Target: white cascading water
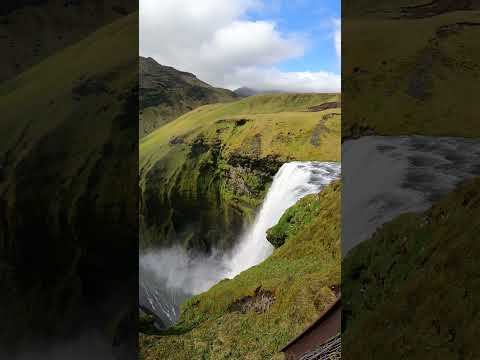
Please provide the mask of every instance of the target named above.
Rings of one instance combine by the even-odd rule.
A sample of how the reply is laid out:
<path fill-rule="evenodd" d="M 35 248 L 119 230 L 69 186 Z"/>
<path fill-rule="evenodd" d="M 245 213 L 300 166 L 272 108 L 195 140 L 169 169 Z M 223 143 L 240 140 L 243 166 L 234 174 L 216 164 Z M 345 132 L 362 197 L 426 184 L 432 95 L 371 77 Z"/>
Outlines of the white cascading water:
<path fill-rule="evenodd" d="M 329 162 L 310 162 L 292 162 L 284 164 L 277 173 L 267 194 L 262 206 L 253 223 L 241 237 L 232 251 L 226 254 L 214 254 L 208 257 L 188 253 L 179 247 L 152 251 L 140 257 L 140 304 L 157 315 L 164 327 L 174 325 L 178 318 L 180 304 L 189 297 L 205 291 L 224 278 L 233 278 L 241 272 L 260 263 L 272 253 L 273 247 L 266 238 L 266 231 L 277 223 L 285 211 L 303 197 L 309 194 L 320 192 L 323 187 L 338 177 L 340 173 L 340 164 Z"/>
<path fill-rule="evenodd" d="M 233 254 L 227 261 L 227 265 L 229 269 L 227 277 L 231 278 L 243 271 L 261 262 L 272 253 L 273 247 L 266 238 L 266 234 L 267 230 L 277 224 L 283 214 L 288 208 L 292 206 L 300 199 L 308 194 L 317 193 L 326 185 L 339 176 L 341 166 L 337 163 L 319 162 L 291 162 L 283 165 L 279 170 L 274 178 L 260 211 L 256 217 L 255 221 L 249 229 L 242 237 L 238 246 L 234 249 Z"/>

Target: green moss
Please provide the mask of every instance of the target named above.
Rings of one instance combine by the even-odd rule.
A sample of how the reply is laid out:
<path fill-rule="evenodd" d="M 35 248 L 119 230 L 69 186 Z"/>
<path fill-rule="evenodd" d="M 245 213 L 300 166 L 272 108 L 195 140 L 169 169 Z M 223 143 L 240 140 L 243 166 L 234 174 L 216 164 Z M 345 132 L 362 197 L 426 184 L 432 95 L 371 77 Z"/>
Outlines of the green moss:
<path fill-rule="evenodd" d="M 301 229 L 315 219 L 321 209 L 318 199 L 318 195 L 308 195 L 303 198 L 294 206 L 286 210 L 286 211 L 282 216 L 277 225 L 268 230 L 267 235 L 268 241 L 277 248 L 284 244 L 290 238 L 298 234 Z"/>
<path fill-rule="evenodd" d="M 480 285 L 477 259 L 480 255 L 480 243 L 477 238 L 480 227 L 480 178 L 465 184 L 422 214 L 404 214 L 382 227 L 372 238 L 356 247 L 345 259 L 342 265 L 342 294 L 349 301 L 344 303 L 344 319 L 346 328 L 342 337 L 342 341 L 351 359 L 436 359 L 440 358 L 461 359 L 466 353 L 471 358 L 479 358 L 477 326 L 479 320 L 478 305 L 480 301 Z M 364 336 L 364 334 L 377 334 L 374 336 Z"/>
<path fill-rule="evenodd" d="M 330 287 L 340 283 L 340 184 L 337 182 L 330 185 L 318 195 L 311 196 L 309 200 L 315 210 L 310 222 L 305 222 L 296 232 L 292 231 L 288 243 L 275 250 L 270 257 L 260 264 L 240 274 L 231 280 L 223 280 L 208 291 L 190 299 L 182 306 L 182 313 L 178 328 L 186 332 L 181 335 L 162 336 L 141 334 L 140 339 L 141 356 L 145 359 L 167 358 L 172 359 L 200 358 L 217 359 L 268 359 L 277 355 L 279 348 L 297 335 L 319 315 L 323 309 L 336 299 Z M 254 306 L 262 297 L 271 300 L 265 311 L 260 311 Z M 303 201 L 299 206 L 305 214 L 309 213 Z"/>

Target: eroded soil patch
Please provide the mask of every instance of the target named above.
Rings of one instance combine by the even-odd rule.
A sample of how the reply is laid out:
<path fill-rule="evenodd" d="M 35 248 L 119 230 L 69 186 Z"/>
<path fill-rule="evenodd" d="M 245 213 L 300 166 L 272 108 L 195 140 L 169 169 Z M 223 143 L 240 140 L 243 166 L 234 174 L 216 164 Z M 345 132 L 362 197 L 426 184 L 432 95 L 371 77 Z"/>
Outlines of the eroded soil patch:
<path fill-rule="evenodd" d="M 255 290 L 255 294 L 252 296 L 246 296 L 236 301 L 231 305 L 229 310 L 232 312 L 237 311 L 243 313 L 245 313 L 251 310 L 255 311 L 257 313 L 262 313 L 266 312 L 275 301 L 275 295 L 270 291 L 264 290 L 259 287 Z"/>

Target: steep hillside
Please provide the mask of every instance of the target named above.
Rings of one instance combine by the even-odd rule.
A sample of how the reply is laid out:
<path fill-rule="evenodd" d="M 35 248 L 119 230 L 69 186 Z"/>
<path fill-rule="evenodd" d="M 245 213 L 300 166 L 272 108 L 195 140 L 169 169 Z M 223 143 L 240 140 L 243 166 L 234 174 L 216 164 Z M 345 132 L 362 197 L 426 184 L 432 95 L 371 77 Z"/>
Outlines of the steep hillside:
<path fill-rule="evenodd" d="M 348 300 L 344 305 L 344 317 L 346 328 L 341 340 L 345 349 L 344 359 L 472 359 L 480 358 L 478 335 L 480 292 L 478 261 L 480 254 L 480 244 L 478 237 L 480 226 L 480 178 L 465 184 L 423 214 L 404 214 L 384 226 L 369 240 L 356 247 L 344 261 L 342 267 L 342 286 L 343 298 Z M 376 334 L 371 337 L 364 334 Z"/>
<path fill-rule="evenodd" d="M 196 78 L 193 74 L 179 71 L 171 67 L 161 65 L 151 58 L 140 57 L 140 124 L 139 129 L 141 138 L 165 123 L 172 120 L 189 111 L 202 105 L 215 103 L 231 101 L 240 98 L 234 93 L 225 89 L 215 88 Z"/>
<path fill-rule="evenodd" d="M 340 161 L 340 96 L 336 94 L 276 94 L 250 97 L 232 103 L 203 106 L 167 124 L 143 139 L 140 144 L 141 238 L 143 246 L 179 243 L 188 248 L 195 248 L 207 251 L 213 246 L 221 249 L 230 246 L 243 225 L 244 221 L 260 203 L 274 174 L 283 163 L 289 160 Z"/>
<path fill-rule="evenodd" d="M 319 194 L 309 195 L 288 211 L 292 212 L 299 211 L 310 214 L 294 231 L 290 231 L 286 243 L 277 248 L 268 259 L 231 280 L 223 280 L 208 291 L 192 298 L 183 305 L 181 319 L 177 326 L 162 334 L 158 334 L 146 325 L 142 326 L 144 333 L 140 334 L 141 359 L 145 360 L 162 359 L 270 359 L 274 356 L 282 357 L 278 353 L 279 349 L 302 331 L 336 298 L 333 288 L 339 284 L 340 278 L 340 200 L 341 188 L 339 182 L 335 182 L 328 186 Z M 281 222 L 288 221 L 282 218 Z"/>
<path fill-rule="evenodd" d="M 0 6 L 0 48 L 4 49 L 0 58 L 0 82 L 10 79 L 63 48 L 76 42 L 87 36 L 96 29 L 138 9 L 138 3 L 127 0 L 84 0 L 80 1 L 64 0 L 23 0 L 19 1 L 3 0 Z"/>
<path fill-rule="evenodd" d="M 138 14 L 132 14 L 95 32 L 90 36 L 52 56 L 13 79 L 0 86 L 0 111 L 2 118 L 2 130 L 0 134 L 0 284 L 0 315 L 3 325 L 0 331 L 0 350 L 21 345 L 22 341 L 57 341 L 84 332 L 100 331 L 111 344 L 122 342 L 128 331 L 130 311 L 136 311 L 136 292 L 128 293 L 136 283 L 136 258 L 138 229 L 136 212 L 138 200 L 131 190 L 139 186 L 133 168 L 137 162 L 136 128 L 138 111 L 138 58 L 135 50 L 138 46 Z M 129 298 L 132 306 L 126 305 Z"/>
<path fill-rule="evenodd" d="M 344 101 L 349 103 L 348 113 L 344 113 L 342 124 L 344 138 L 373 134 L 385 135 L 416 134 L 439 136 L 456 136 L 469 137 L 480 136 L 480 130 L 475 103 L 477 94 L 480 90 L 480 42 L 476 41 L 480 34 L 480 1 L 437 0 L 429 2 L 417 0 L 394 1 L 390 0 L 376 1 L 348 1 L 343 8 L 342 32 L 344 36 L 344 50 L 342 54 L 342 81 Z"/>

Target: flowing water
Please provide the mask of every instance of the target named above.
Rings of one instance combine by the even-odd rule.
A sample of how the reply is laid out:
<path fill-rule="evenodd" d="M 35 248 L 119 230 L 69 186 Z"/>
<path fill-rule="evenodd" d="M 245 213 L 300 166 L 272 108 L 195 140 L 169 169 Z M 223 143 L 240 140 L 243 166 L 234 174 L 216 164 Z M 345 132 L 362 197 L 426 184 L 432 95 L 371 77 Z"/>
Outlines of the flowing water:
<path fill-rule="evenodd" d="M 311 162 L 292 162 L 284 164 L 279 170 L 274 178 L 263 203 L 255 219 L 230 252 L 222 254 L 215 253 L 207 257 L 188 253 L 181 248 L 161 249 L 144 254 L 140 259 L 140 304 L 157 315 L 160 321 L 159 327 L 167 327 L 172 325 L 178 320 L 179 312 L 179 305 L 189 297 L 207 290 L 219 281 L 225 278 L 232 278 L 241 272 L 261 262 L 272 253 L 273 247 L 266 239 L 266 231 L 276 224 L 285 211 L 303 197 L 309 194 L 320 192 L 323 187 L 338 177 L 340 173 L 340 163 L 316 162 Z"/>
<path fill-rule="evenodd" d="M 343 181 L 342 194 L 342 251 L 343 257 L 354 247 L 368 238 L 383 224 L 406 212 L 417 212 L 426 210 L 436 201 L 450 192 L 461 182 L 480 175 L 480 140 L 448 137 L 406 136 L 393 137 L 371 136 L 345 142 L 342 146 Z"/>
<path fill-rule="evenodd" d="M 313 162 L 291 162 L 283 165 L 279 170 L 274 179 L 261 208 L 253 224 L 250 228 L 242 237 L 239 244 L 234 250 L 231 257 L 227 260 L 230 270 L 227 276 L 230 278 L 251 267 L 259 263 L 269 256 L 273 250 L 273 246 L 267 241 L 266 236 L 267 230 L 276 224 L 282 215 L 288 208 L 292 206 L 300 199 L 308 194 L 317 193 L 327 184 L 339 176 L 341 166 L 337 163 Z"/>

